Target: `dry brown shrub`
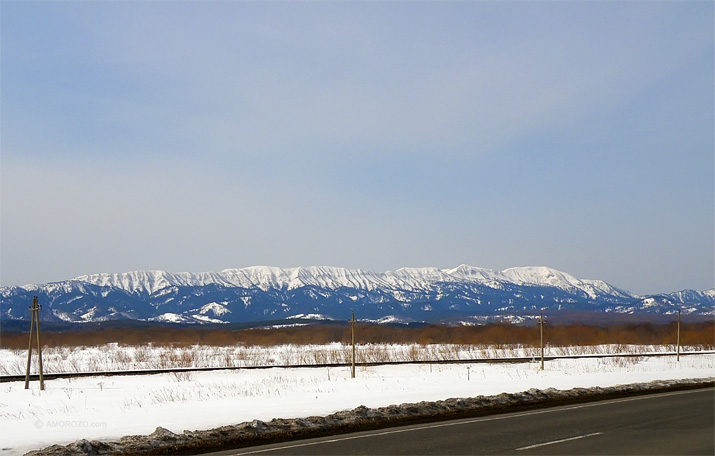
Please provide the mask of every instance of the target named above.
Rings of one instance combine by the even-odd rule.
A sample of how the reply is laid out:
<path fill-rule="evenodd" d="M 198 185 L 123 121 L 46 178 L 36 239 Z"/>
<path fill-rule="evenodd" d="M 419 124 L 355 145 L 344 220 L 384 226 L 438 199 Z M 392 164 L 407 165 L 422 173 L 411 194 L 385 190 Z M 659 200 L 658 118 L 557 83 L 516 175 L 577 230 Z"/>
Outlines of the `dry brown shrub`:
<path fill-rule="evenodd" d="M 42 331 L 42 344 L 47 347 L 67 347 L 98 346 L 113 342 L 125 346 L 144 346 L 150 344 L 161 347 L 187 348 L 199 344 L 219 347 L 234 346 L 246 347 L 259 346 L 322 344 L 337 342 L 349 344 L 351 340 L 350 324 L 346 323 L 287 328 L 233 330 L 229 329 L 170 327 L 146 328 L 142 329 L 111 328 L 94 331 L 81 330 L 60 332 Z M 486 346 L 500 348 L 513 345 L 538 346 L 540 341 L 538 325 L 524 326 L 505 324 L 492 324 L 481 326 L 461 326 L 429 325 L 418 327 L 396 327 L 372 324 L 358 323 L 355 328 L 356 340 L 359 344 L 452 344 Z M 552 346 L 617 344 L 626 345 L 675 345 L 677 328 L 675 321 L 668 324 L 643 323 L 599 325 L 577 324 L 546 324 L 544 330 L 544 341 Z M 715 321 L 697 322 L 681 322 L 681 345 L 711 349 L 715 348 Z M 11 333 L 3 332 L 0 338 L 0 348 L 27 350 L 29 333 Z M 137 352 L 137 361 L 141 362 L 142 352 Z M 337 355 L 326 354 L 322 357 L 333 358 Z M 179 361 L 188 365 L 188 359 Z"/>

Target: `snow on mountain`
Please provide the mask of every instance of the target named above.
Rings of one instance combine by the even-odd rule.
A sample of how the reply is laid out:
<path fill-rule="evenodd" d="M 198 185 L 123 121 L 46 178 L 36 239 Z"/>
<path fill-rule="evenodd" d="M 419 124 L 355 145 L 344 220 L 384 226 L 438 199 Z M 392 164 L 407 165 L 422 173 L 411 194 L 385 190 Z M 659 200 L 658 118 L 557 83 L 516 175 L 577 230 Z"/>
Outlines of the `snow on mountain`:
<path fill-rule="evenodd" d="M 147 320 L 152 321 L 163 322 L 176 323 L 186 323 L 190 321 L 187 317 L 174 313 L 166 313 L 153 317 L 152 317 Z"/>
<path fill-rule="evenodd" d="M 293 319 L 314 320 L 331 320 L 331 318 L 321 314 L 296 314 L 298 315 L 294 315 L 286 317 L 287 320 Z"/>
<path fill-rule="evenodd" d="M 463 264 L 453 269 L 444 271 L 450 275 L 450 276 L 460 278 L 464 280 L 470 280 L 486 282 L 499 279 L 503 276 L 503 274 L 491 269 L 475 267 Z"/>
<path fill-rule="evenodd" d="M 134 272 L 103 274 L 96 274 L 80 276 L 71 280 L 71 282 L 88 283 L 101 286 L 121 289 L 133 293 L 138 293 L 145 292 L 151 294 L 159 290 L 180 282 L 183 277 L 181 274 L 174 274 L 163 271 L 132 271 Z"/>
<path fill-rule="evenodd" d="M 706 291 L 687 290 L 683 290 L 671 293 L 647 296 L 642 299 L 644 307 L 657 308 L 669 308 L 665 313 L 675 313 L 679 310 L 686 314 L 700 312 L 704 309 L 704 313 L 715 315 L 715 289 L 705 290 Z"/>
<path fill-rule="evenodd" d="M 72 281 L 112 287 L 122 289 L 131 293 L 144 293 L 153 294 L 165 288 L 176 286 L 203 286 L 211 284 L 233 287 L 251 288 L 256 287 L 265 291 L 271 289 L 286 289 L 291 290 L 310 285 L 328 288 L 346 287 L 372 289 L 385 284 L 379 274 L 361 270 L 330 267 L 310 267 L 282 268 L 266 266 L 256 266 L 239 269 L 228 269 L 218 272 L 187 273 L 172 273 L 164 271 L 139 271 L 120 273 L 86 275 L 74 278 Z"/>
<path fill-rule="evenodd" d="M 503 271 L 502 275 L 512 282 L 518 284 L 523 285 L 546 286 L 555 287 L 566 290 L 579 290 L 584 292 L 594 299 L 598 296 L 604 294 L 627 298 L 635 297 L 635 295 L 623 290 L 614 287 L 601 280 L 578 279 L 571 275 L 548 267 L 521 267 L 517 268 L 510 268 Z"/>
<path fill-rule="evenodd" d="M 171 273 L 164 271 L 137 271 L 124 273 L 87 275 L 74 278 L 71 282 L 82 282 L 122 289 L 130 293 L 146 293 L 151 295 L 169 287 L 217 285 L 246 288 L 258 288 L 264 291 L 272 289 L 293 290 L 307 286 L 312 286 L 329 289 L 352 288 L 372 291 L 379 288 L 386 288 L 412 291 L 425 290 L 437 283 L 449 282 L 483 284 L 508 283 L 519 285 L 546 286 L 569 290 L 580 290 L 592 296 L 599 292 L 627 297 L 632 295 L 598 280 L 580 280 L 566 273 L 545 267 L 522 267 L 510 268 L 500 272 L 466 265 L 461 265 L 453 269 L 440 269 L 432 267 L 418 268 L 404 268 L 380 273 L 362 270 L 331 267 L 307 267 L 285 268 L 257 266 L 240 269 L 227 269 L 220 272 L 186 273 Z"/>
<path fill-rule="evenodd" d="M 319 316 L 339 320 L 349 318 L 351 308 L 360 314 L 362 318 L 377 321 L 389 316 L 406 321 L 438 321 L 471 318 L 477 315 L 514 315 L 545 310 L 592 310 L 629 313 L 638 312 L 671 313 L 681 309 L 685 313 L 713 313 L 715 289 L 702 292 L 687 290 L 673 293 L 640 297 L 599 280 L 579 279 L 567 273 L 543 266 L 510 268 L 503 271 L 461 265 L 455 268 L 413 267 L 381 272 L 325 266 L 285 268 L 261 266 L 202 273 L 154 271 L 141 271 L 84 275 L 70 280 L 42 285 L 17 286 L 0 288 L 0 319 L 27 319 L 27 300 L 39 293 L 43 304 L 52 311 L 43 313 L 46 319 L 80 322 L 126 319 L 182 323 L 221 323 L 287 319 L 292 316 Z"/>
<path fill-rule="evenodd" d="M 221 303 L 211 302 L 201 307 L 198 311 L 199 314 L 204 315 L 211 313 L 215 316 L 220 316 L 231 312 L 227 307 L 227 303 Z"/>
<path fill-rule="evenodd" d="M 709 298 L 715 301 L 715 288 L 710 290 L 701 291 L 691 290 L 683 290 L 667 294 L 667 296 L 674 301 L 684 303 L 690 301 L 694 299 L 698 299 L 704 297 Z"/>
<path fill-rule="evenodd" d="M 504 270 L 501 274 L 513 283 L 523 285 L 552 286 L 563 288 L 577 288 L 581 283 L 578 279 L 566 273 L 545 267 L 518 267 Z"/>

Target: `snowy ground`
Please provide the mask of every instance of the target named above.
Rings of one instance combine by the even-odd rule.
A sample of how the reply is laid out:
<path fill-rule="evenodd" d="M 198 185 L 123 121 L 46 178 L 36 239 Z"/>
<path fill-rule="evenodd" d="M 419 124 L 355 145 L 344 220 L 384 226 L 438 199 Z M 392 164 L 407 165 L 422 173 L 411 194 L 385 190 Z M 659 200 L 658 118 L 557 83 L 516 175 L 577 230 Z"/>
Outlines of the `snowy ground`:
<path fill-rule="evenodd" d="M 328 414 L 362 405 L 376 407 L 400 403 L 495 394 L 547 388 L 568 389 L 576 387 L 605 386 L 658 380 L 711 377 L 715 375 L 715 354 L 682 356 L 678 364 L 673 357 L 651 357 L 560 360 L 547 362 L 543 372 L 538 363 L 453 365 L 406 365 L 357 368 L 357 378 L 351 380 L 349 368 L 321 368 L 248 370 L 152 375 L 129 377 L 93 377 L 45 381 L 45 391 L 40 391 L 38 382 L 31 383 L 31 389 L 25 391 L 23 382 L 0 383 L 0 455 L 19 454 L 56 443 L 66 444 L 78 439 L 112 439 L 131 434 L 150 434 L 158 425 L 175 432 L 205 429 L 257 419 L 268 421 L 274 418 L 289 418 Z M 12 353 L 0 353 L 0 357 L 4 363 Z"/>
<path fill-rule="evenodd" d="M 308 365 L 351 362 L 351 346 L 338 343 L 316 345 L 240 346 L 209 346 L 203 345 L 181 346 L 124 346 L 114 343 L 99 346 L 59 347 L 43 349 L 43 369 L 45 373 L 89 372 L 123 370 L 182 368 Z M 516 357 L 535 357 L 539 355 L 538 347 L 526 345 L 505 345 L 497 346 L 458 344 L 369 344 L 359 346 L 356 362 L 417 361 L 468 359 L 485 359 Z M 603 354 L 636 354 L 674 352 L 677 348 L 673 345 L 633 345 L 606 344 L 593 346 L 545 346 L 545 356 Z M 27 360 L 27 349 L 0 349 L 0 375 L 25 375 Z M 685 351 L 701 351 L 707 347 L 681 347 Z M 37 362 L 38 357 L 34 352 L 32 372 L 38 372 Z"/>

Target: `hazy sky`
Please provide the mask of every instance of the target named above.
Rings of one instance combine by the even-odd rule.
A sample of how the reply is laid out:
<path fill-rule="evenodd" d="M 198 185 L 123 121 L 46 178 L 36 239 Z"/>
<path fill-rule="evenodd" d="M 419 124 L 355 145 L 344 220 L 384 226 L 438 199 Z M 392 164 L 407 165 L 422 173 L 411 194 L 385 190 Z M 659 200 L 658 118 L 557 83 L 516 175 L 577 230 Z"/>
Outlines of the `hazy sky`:
<path fill-rule="evenodd" d="M 1 1 L 1 183 L 0 282 L 3 286 L 58 281 L 89 273 L 158 269 L 199 272 L 257 265 L 289 267 L 323 265 L 384 271 L 406 266 L 455 267 L 462 263 L 500 270 L 511 266 L 550 266 L 583 278 L 598 278 L 635 293 L 715 288 L 715 17 L 713 1 L 639 2 L 48 2 Z"/>

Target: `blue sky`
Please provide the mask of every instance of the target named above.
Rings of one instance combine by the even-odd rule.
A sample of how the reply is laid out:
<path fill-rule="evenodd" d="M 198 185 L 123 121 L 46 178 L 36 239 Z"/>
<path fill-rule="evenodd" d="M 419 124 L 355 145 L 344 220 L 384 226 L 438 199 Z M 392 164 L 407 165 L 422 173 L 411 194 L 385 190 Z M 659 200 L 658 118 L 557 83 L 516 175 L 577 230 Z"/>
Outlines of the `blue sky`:
<path fill-rule="evenodd" d="M 546 265 L 585 278 L 598 278 L 638 294 L 715 287 L 715 181 L 714 4 L 706 2 L 1 2 L 0 285 L 54 282 L 88 273 L 156 269 L 197 272 L 256 265 L 293 266 L 328 265 L 381 271 L 407 266 L 454 267 L 462 263 L 500 270 L 511 266 Z"/>

